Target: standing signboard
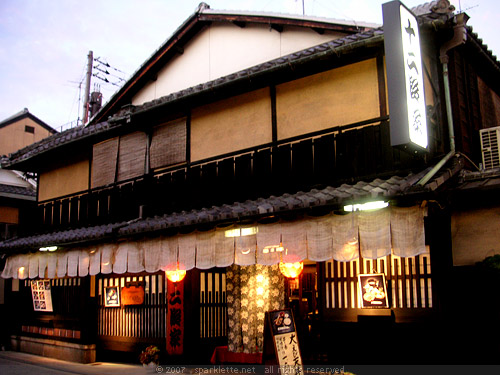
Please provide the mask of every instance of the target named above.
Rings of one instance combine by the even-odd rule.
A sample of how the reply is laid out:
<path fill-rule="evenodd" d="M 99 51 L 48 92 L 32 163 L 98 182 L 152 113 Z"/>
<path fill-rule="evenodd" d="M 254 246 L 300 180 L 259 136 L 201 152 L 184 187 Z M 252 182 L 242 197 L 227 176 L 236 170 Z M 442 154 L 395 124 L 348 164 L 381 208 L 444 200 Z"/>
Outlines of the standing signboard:
<path fill-rule="evenodd" d="M 279 364 L 282 373 L 300 375 L 304 373 L 298 340 L 293 314 L 291 309 L 284 309 L 280 310 L 266 311 L 264 331 L 264 343 L 263 364 Z M 275 350 L 270 350 L 271 342 Z"/>

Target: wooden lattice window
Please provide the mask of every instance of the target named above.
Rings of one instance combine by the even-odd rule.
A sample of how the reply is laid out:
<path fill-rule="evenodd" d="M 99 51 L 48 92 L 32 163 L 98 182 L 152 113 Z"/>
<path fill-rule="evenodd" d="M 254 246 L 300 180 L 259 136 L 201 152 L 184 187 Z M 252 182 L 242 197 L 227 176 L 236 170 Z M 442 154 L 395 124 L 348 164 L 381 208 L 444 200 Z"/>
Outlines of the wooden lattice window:
<path fill-rule="evenodd" d="M 164 339 L 166 335 L 166 315 L 167 311 L 165 287 L 165 277 L 161 274 L 152 274 L 154 275 L 131 276 L 122 276 L 118 277 L 110 276 L 105 276 L 98 279 L 97 291 L 99 304 L 98 309 L 98 336 L 129 337 L 150 339 L 158 338 Z M 121 308 L 106 308 L 104 301 L 104 288 L 111 286 L 123 287 L 130 282 L 138 282 L 144 284 L 144 303 L 141 305 L 135 305 L 125 306 Z"/>
<path fill-rule="evenodd" d="M 227 335 L 227 329 L 226 325 L 227 319 L 226 288 L 226 276 L 225 271 L 215 271 L 211 272 L 200 272 L 200 338 L 210 338 L 223 337 Z"/>
<path fill-rule="evenodd" d="M 325 307 L 327 311 L 356 309 L 361 308 L 358 296 L 358 275 L 368 273 L 384 273 L 387 281 L 390 306 L 395 309 L 428 309 L 433 308 L 431 269 L 430 258 L 429 254 L 422 254 L 417 256 L 404 258 L 392 255 L 373 260 L 360 258 L 350 262 L 339 262 L 334 260 L 324 263 L 325 271 Z"/>

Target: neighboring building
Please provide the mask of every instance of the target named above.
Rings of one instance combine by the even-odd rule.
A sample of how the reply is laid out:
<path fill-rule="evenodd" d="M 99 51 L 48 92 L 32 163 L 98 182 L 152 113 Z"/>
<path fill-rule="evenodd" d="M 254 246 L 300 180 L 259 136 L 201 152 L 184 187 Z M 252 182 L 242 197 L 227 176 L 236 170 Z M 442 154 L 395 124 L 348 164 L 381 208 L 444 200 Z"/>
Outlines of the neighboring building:
<path fill-rule="evenodd" d="M 398 25 L 387 19 L 383 28 L 307 17 L 214 11 L 203 3 L 92 119 L 89 125 L 62 132 L 12 154 L 3 166 L 39 174 L 37 226 L 31 234 L 0 242 L 0 250 L 9 256 L 2 275 L 12 287 L 5 303 L 12 304 L 12 343 L 17 349 L 85 362 L 121 355 L 134 359 L 147 345 L 154 344 L 169 354 L 168 363 L 207 363 L 210 359 L 257 362 L 263 349 L 264 312 L 289 307 L 294 311 L 304 363 L 434 363 L 498 361 L 499 347 L 489 341 L 485 332 L 497 334 L 498 318 L 483 293 L 489 290 L 473 264 L 500 252 L 496 222 L 498 165 L 484 162 L 486 132 L 494 138 L 500 110 L 500 65 L 467 24 L 467 15 L 454 13 L 448 1 L 440 0 L 413 9 L 419 20 L 411 18 Z M 409 52 L 400 68 L 424 74 L 401 82 L 392 46 L 397 27 L 412 44 L 420 33 L 423 69 L 418 64 L 419 47 Z M 384 274 L 388 298 L 364 296 L 358 283 L 359 274 Z M 412 110 L 412 126 L 420 136 L 404 142 L 401 111 L 409 112 L 397 85 L 411 82 L 408 102 L 425 106 Z M 278 270 L 278 263 L 304 261 L 304 271 L 297 279 L 285 279 Z M 344 206 L 384 200 L 390 206 L 376 210 L 348 212 Z M 177 283 L 167 281 L 165 271 L 187 269 L 186 279 Z M 469 230 L 478 217 L 483 231 Z M 364 308 L 373 301 L 383 308 Z M 394 148 L 390 141 L 403 140 Z M 475 170 L 481 162 L 486 169 Z"/>
<path fill-rule="evenodd" d="M 28 230 L 36 222 L 32 216 L 36 209 L 36 179 L 27 174 L 13 170 L 2 169 L 0 165 L 0 240 L 4 241 L 18 235 L 19 223 L 24 223 L 22 227 Z M 3 161 L 7 155 L 54 134 L 55 130 L 32 114 L 26 108 L 18 113 L 0 122 L 0 157 Z M 3 316 L 4 296 L 4 282 L 3 278 L 0 282 L 0 302 Z M 0 268 L 3 268 L 5 260 L 4 254 L 0 261 Z M 0 344 L 4 345 L 3 338 Z M 21 229 L 20 235 L 24 234 Z"/>

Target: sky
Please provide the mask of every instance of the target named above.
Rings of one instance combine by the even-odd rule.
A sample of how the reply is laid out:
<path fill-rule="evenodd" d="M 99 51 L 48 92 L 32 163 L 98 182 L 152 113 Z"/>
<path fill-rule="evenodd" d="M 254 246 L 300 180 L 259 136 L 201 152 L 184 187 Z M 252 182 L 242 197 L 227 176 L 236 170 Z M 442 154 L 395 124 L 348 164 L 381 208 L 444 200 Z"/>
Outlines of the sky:
<path fill-rule="evenodd" d="M 82 117 L 82 100 L 85 84 L 84 80 L 88 53 L 92 51 L 95 59 L 93 72 L 100 77 L 92 77 L 91 91 L 97 83 L 103 95 L 103 103 L 110 99 L 113 94 L 172 34 L 197 8 L 202 0 L 0 0 L 0 122 L 26 108 L 34 115 L 57 130 L 76 124 L 76 120 Z M 302 14 L 337 19 L 382 24 L 382 4 L 389 0 L 353 0 L 345 1 L 321 0 L 204 0 L 214 10 L 243 10 L 297 14 Z M 468 23 L 495 55 L 500 55 L 500 40 L 497 36 L 497 23 L 500 18 L 500 7 L 496 6 L 498 0 L 450 0 L 456 9 L 464 11 L 471 17 Z M 410 8 L 426 2 L 421 0 L 402 0 Z M 105 82 L 99 78 L 107 78 L 110 83 Z M 101 70 L 108 70 L 107 75 Z"/>

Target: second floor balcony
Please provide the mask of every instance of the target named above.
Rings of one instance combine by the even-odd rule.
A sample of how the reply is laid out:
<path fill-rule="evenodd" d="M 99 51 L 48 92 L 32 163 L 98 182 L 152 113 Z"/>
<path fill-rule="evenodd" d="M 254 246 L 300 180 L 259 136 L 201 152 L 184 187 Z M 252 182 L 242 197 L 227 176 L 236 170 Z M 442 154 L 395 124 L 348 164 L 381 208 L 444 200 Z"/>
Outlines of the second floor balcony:
<path fill-rule="evenodd" d="M 321 132 L 220 156 L 195 163 L 185 163 L 148 175 L 99 188 L 40 202 L 35 225 L 21 229 L 24 235 L 126 221 L 141 217 L 153 216 L 223 205 L 318 188 L 402 174 L 424 167 L 424 159 L 390 147 L 389 124 L 386 119 L 378 123 L 367 123 Z"/>

